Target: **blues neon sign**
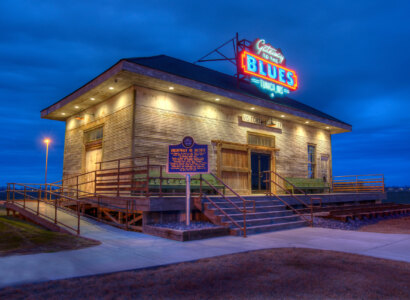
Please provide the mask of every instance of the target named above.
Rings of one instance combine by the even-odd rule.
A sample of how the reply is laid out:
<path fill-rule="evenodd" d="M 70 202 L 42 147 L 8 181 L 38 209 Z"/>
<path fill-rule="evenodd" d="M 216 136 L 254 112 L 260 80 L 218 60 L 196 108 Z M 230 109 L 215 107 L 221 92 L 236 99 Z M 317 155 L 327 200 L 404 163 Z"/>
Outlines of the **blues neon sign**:
<path fill-rule="evenodd" d="M 279 62 L 284 62 L 284 57 L 278 57 L 273 50 L 269 49 L 271 55 L 267 55 L 268 51 L 258 51 L 258 47 L 255 47 L 255 53 L 245 50 L 240 53 L 239 58 L 239 64 L 240 72 L 251 77 L 251 82 L 257 86 L 262 90 L 270 93 L 272 97 L 277 95 L 279 96 L 287 94 L 291 91 L 295 91 L 298 87 L 298 78 L 296 73 L 294 70 L 287 68 Z M 256 46 L 260 46 L 263 40 L 258 40 L 255 43 Z M 259 52 L 262 56 L 255 54 Z M 272 49 L 276 50 L 268 44 Z M 265 50 L 267 46 L 264 46 Z M 276 52 L 280 54 L 282 52 Z"/>

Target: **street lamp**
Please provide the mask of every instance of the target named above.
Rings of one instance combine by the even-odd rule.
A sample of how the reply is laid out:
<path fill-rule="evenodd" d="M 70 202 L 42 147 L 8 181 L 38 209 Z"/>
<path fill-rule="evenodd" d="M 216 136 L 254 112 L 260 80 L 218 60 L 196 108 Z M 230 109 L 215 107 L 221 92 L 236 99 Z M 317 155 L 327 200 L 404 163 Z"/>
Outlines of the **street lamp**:
<path fill-rule="evenodd" d="M 43 141 L 46 145 L 46 155 L 45 172 L 45 192 L 46 194 L 47 186 L 47 171 L 48 157 L 48 153 L 49 143 L 52 141 L 48 138 L 44 139 Z"/>

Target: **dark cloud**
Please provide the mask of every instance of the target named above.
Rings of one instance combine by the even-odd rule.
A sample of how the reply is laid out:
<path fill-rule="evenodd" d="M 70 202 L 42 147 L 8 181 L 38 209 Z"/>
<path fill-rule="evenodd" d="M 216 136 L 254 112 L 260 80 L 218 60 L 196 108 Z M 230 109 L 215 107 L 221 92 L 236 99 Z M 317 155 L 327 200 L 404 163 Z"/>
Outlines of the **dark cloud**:
<path fill-rule="evenodd" d="M 165 54 L 189 61 L 194 61 L 239 32 L 242 38 L 263 37 L 284 51 L 288 64 L 298 70 L 301 89 L 293 94 L 294 98 L 334 116 L 353 125 L 353 132 L 333 136 L 333 161 L 335 174 L 359 173 L 385 173 L 388 184 L 408 184 L 408 172 L 410 165 L 409 113 L 410 107 L 409 69 L 410 65 L 410 27 L 408 15 L 410 5 L 409 1 L 355 1 L 351 0 L 315 1 L 151 1 L 39 1 L 5 0 L 0 2 L 0 101 L 2 107 L 0 114 L 1 137 L 0 142 L 1 183 L 8 181 L 41 181 L 44 168 L 44 148 L 40 141 L 43 136 L 52 135 L 55 141 L 50 152 L 50 174 L 56 180 L 61 176 L 64 130 L 64 123 L 39 119 L 39 111 L 65 96 L 109 67 L 121 58 Z M 235 70 L 224 64 L 204 65 L 232 74 Z"/>

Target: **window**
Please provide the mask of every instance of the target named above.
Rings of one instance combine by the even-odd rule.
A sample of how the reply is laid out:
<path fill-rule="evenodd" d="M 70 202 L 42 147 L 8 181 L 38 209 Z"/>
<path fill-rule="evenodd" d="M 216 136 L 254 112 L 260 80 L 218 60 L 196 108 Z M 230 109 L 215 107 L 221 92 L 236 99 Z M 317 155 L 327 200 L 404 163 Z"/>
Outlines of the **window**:
<path fill-rule="evenodd" d="M 103 136 L 103 127 L 100 127 L 84 132 L 84 140 L 85 144 L 92 142 L 99 141 L 97 140 L 102 140 Z"/>
<path fill-rule="evenodd" d="M 257 133 L 248 133 L 248 144 L 260 146 L 270 147 L 274 148 L 275 146 L 275 138 L 274 136 L 255 134 Z"/>
<path fill-rule="evenodd" d="M 316 164 L 315 155 L 316 157 L 316 148 L 314 145 L 310 145 L 309 143 L 307 150 L 308 148 L 308 178 L 315 178 Z"/>

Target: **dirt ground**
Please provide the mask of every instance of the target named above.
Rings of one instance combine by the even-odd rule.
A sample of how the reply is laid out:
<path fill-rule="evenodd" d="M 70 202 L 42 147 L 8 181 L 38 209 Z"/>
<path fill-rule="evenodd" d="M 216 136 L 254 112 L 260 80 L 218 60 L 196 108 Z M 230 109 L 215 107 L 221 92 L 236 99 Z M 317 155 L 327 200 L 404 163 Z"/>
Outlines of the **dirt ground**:
<path fill-rule="evenodd" d="M 100 242 L 68 234 L 53 232 L 45 229 L 32 223 L 15 218 L 11 216 L 6 216 L 6 210 L 0 207 L 0 256 L 5 256 L 19 254 L 28 254 L 48 252 L 54 252 L 58 251 L 79 249 L 92 246 L 99 245 Z"/>
<path fill-rule="evenodd" d="M 410 234 L 410 217 L 402 217 L 404 218 L 385 220 L 381 221 L 375 224 L 364 226 L 359 229 L 359 231 L 368 232 L 386 233 L 397 234 Z"/>
<path fill-rule="evenodd" d="M 137 298 L 148 299 L 410 299 L 410 263 L 400 262 L 338 252 L 295 248 L 263 250 L 204 259 L 195 262 L 183 263 L 148 270 L 122 272 L 111 274 L 11 287 L 0 290 L 0 299 L 133 299 Z"/>

